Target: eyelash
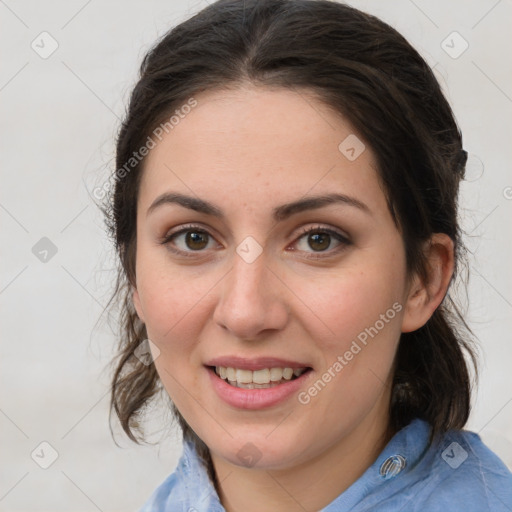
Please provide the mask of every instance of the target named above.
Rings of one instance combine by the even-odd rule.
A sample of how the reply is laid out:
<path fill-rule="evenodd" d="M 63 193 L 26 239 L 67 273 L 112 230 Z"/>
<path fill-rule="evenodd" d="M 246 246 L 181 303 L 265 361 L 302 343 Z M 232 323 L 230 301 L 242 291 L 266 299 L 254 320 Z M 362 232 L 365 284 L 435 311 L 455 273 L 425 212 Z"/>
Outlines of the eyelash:
<path fill-rule="evenodd" d="M 330 257 L 340 252 L 353 243 L 344 235 L 335 230 L 318 225 L 318 226 L 303 229 L 299 235 L 295 240 L 295 242 L 312 233 L 328 234 L 341 244 L 333 250 L 319 251 L 311 253 L 305 258 L 312 259 L 318 259 Z M 194 251 L 183 251 L 172 246 L 171 242 L 175 237 L 188 232 L 195 232 L 205 234 L 209 237 L 213 238 L 213 236 L 200 226 L 191 224 L 192 225 L 187 225 L 178 231 L 166 236 L 159 240 L 159 243 L 166 246 L 172 252 L 178 255 L 186 257 L 193 257 L 197 255 L 197 253 L 203 252 L 202 250 Z"/>

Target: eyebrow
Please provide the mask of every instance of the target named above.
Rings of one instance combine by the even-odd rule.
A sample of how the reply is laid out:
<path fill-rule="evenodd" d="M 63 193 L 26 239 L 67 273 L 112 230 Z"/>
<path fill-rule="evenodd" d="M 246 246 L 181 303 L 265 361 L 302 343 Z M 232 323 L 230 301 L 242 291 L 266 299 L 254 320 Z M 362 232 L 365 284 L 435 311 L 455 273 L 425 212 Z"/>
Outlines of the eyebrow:
<path fill-rule="evenodd" d="M 272 212 L 273 219 L 276 221 L 281 221 L 285 220 L 291 216 L 304 211 L 317 209 L 334 204 L 342 204 L 356 208 L 366 213 L 371 215 L 371 211 L 366 204 L 355 198 L 343 194 L 335 193 L 330 194 L 306 197 L 299 200 L 284 204 L 274 208 Z M 195 197 L 189 196 L 179 193 L 173 193 L 169 192 L 158 196 L 148 209 L 146 213 L 146 216 L 158 208 L 166 204 L 177 204 L 183 207 L 208 215 L 223 219 L 225 216 L 222 210 L 208 201 Z"/>

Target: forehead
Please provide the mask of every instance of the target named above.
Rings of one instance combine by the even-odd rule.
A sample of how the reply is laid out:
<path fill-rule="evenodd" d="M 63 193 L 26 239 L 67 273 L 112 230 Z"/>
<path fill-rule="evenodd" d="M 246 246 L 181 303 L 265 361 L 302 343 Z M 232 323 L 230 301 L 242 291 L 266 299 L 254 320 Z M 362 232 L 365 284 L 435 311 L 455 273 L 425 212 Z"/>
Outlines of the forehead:
<path fill-rule="evenodd" d="M 324 104 L 309 91 L 297 89 L 273 89 L 257 87 L 211 91 L 194 96 L 197 105 L 179 118 L 179 122 L 168 131 L 146 157 L 139 196 L 140 203 L 147 207 L 150 201 L 163 192 L 175 190 L 208 198 L 224 198 L 232 202 L 236 198 L 247 206 L 265 205 L 273 200 L 280 203 L 311 193 L 337 192 L 364 196 L 366 202 L 374 202 L 377 208 L 387 208 L 376 170 L 374 155 L 347 120 Z"/>

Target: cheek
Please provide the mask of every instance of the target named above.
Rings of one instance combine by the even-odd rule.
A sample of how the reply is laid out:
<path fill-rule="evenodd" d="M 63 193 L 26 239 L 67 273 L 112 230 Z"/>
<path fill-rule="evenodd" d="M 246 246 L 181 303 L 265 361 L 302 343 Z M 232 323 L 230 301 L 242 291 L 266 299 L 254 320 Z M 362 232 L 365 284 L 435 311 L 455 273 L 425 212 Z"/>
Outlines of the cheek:
<path fill-rule="evenodd" d="M 322 321 L 312 319 L 309 323 L 309 334 L 322 353 L 322 381 L 334 382 L 326 396 L 339 407 L 357 411 L 365 410 L 375 402 L 382 392 L 384 383 L 389 379 L 401 331 L 401 321 L 403 308 L 402 299 L 404 276 L 401 265 L 400 255 L 395 255 L 394 262 L 383 257 L 375 259 L 372 265 L 362 257 L 358 264 L 334 276 L 315 282 L 315 286 L 309 286 L 308 291 L 312 307 Z"/>
<path fill-rule="evenodd" d="M 376 324 L 378 329 L 389 331 L 388 327 L 392 325 L 395 332 L 399 332 L 398 309 L 403 309 L 401 292 L 402 288 L 401 276 L 371 268 L 367 265 L 364 270 L 347 272 L 337 278 L 333 277 L 316 281 L 314 285 L 309 286 L 308 290 L 304 295 L 304 301 L 315 314 L 317 327 L 313 327 L 317 336 L 321 335 L 325 343 L 335 349 L 339 349 Z M 383 321 L 386 327 L 382 328 Z"/>
<path fill-rule="evenodd" d="M 309 335 L 322 353 L 322 366 L 317 379 L 306 392 L 313 406 L 321 417 L 331 418 L 333 409 L 343 411 L 343 420 L 334 429 L 343 424 L 348 428 L 351 421 L 364 416 L 388 388 L 386 384 L 390 380 L 393 362 L 401 332 L 401 317 L 403 309 L 400 292 L 400 275 L 381 272 L 382 268 L 371 268 L 366 266 L 365 271 L 345 273 L 341 277 L 324 281 L 322 289 L 311 286 L 309 290 L 314 308 L 323 322 L 313 319 L 309 323 Z"/>
<path fill-rule="evenodd" d="M 214 286 L 215 280 L 206 273 L 202 276 L 195 275 L 188 269 L 177 269 L 170 266 L 168 262 L 155 260 L 149 261 L 141 258 L 137 276 L 137 285 L 149 335 L 153 337 L 165 346 L 179 331 L 180 339 L 187 340 L 189 336 L 189 332 L 201 323 L 199 318 L 204 313 L 209 291 Z"/>
<path fill-rule="evenodd" d="M 201 404 L 201 394 L 199 390 L 201 389 L 201 382 L 198 374 L 190 370 L 189 365 L 189 358 L 187 353 L 181 350 L 180 354 L 174 353 L 166 353 L 163 351 L 161 355 L 155 362 L 155 367 L 165 391 L 179 411 L 181 415 L 185 417 L 188 423 L 194 425 L 201 425 L 204 421 L 204 416 L 205 408 Z"/>
<path fill-rule="evenodd" d="M 165 389 L 180 411 L 186 412 L 190 406 L 190 394 L 185 390 L 192 390 L 199 386 L 199 376 L 189 369 L 194 365 L 200 332 L 210 310 L 208 300 L 209 280 L 193 279 L 185 272 L 173 271 L 167 265 L 160 267 L 153 265 L 146 268 L 140 275 L 140 288 L 139 292 L 145 313 L 148 336 L 157 346 L 160 352 L 155 362 L 155 366 Z"/>

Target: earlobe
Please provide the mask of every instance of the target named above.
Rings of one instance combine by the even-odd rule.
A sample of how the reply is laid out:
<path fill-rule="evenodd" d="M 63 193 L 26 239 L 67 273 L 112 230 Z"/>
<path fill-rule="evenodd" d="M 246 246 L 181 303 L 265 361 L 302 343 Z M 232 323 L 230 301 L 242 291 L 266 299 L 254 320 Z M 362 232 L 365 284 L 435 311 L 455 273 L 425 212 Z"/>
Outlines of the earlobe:
<path fill-rule="evenodd" d="M 134 305 L 135 309 L 140 320 L 144 323 L 145 323 L 145 319 L 140 301 L 140 299 L 138 291 L 135 287 L 132 287 L 132 301 Z"/>
<path fill-rule="evenodd" d="M 426 282 L 415 275 L 411 283 L 402 320 L 402 332 L 412 332 L 423 326 L 429 319 L 445 297 L 454 271 L 454 247 L 453 240 L 447 235 L 443 233 L 435 233 L 425 245 L 425 249 L 427 257 L 427 272 L 428 276 Z"/>

